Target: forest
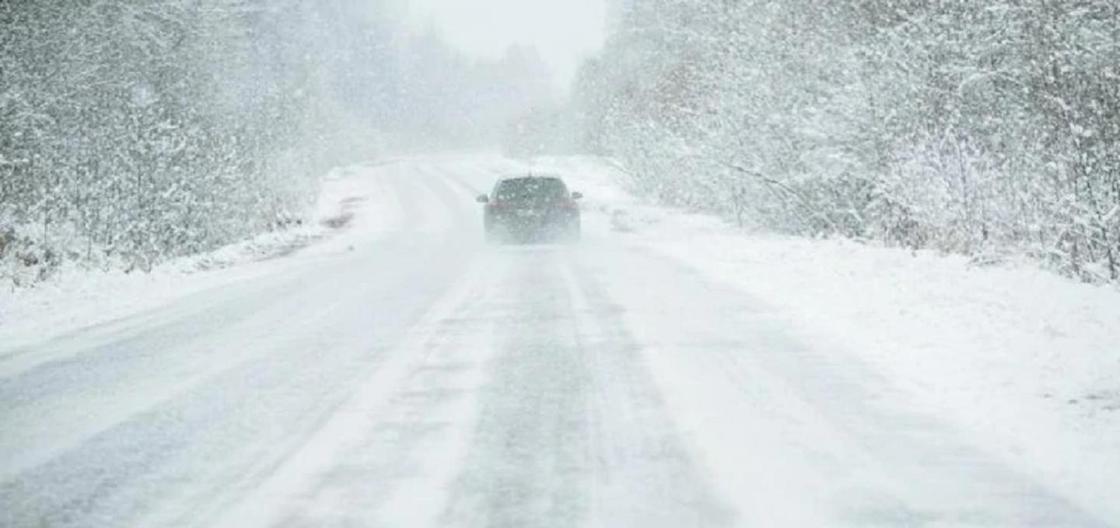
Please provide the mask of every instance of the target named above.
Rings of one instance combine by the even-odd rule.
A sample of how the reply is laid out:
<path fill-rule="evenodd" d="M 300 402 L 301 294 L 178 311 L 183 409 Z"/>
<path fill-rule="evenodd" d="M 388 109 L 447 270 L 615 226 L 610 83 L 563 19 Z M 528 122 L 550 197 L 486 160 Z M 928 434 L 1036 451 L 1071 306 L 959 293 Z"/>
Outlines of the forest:
<path fill-rule="evenodd" d="M 551 89 L 545 70 L 532 50 L 513 48 L 505 58 L 490 62 L 466 59 L 431 32 L 404 27 L 401 5 L 390 0 L 362 2 L 347 0 L 158 0 L 142 2 L 127 0 L 0 1 L 0 283 L 31 284 L 46 278 L 66 262 L 101 269 L 146 270 L 165 259 L 201 252 L 264 232 L 296 225 L 317 194 L 318 181 L 330 168 L 391 153 L 490 143 L 502 132 L 502 126 Z"/>
<path fill-rule="evenodd" d="M 573 105 L 581 149 L 616 159 L 630 174 L 632 188 L 665 203 L 723 214 L 746 226 L 810 236 L 838 236 L 968 255 L 981 264 L 1026 257 L 1064 274 L 1093 282 L 1120 280 L 1120 4 L 1111 0 L 854 0 L 845 2 L 737 0 L 612 0 L 612 31 L 603 53 L 584 64 L 576 84 Z"/>
<path fill-rule="evenodd" d="M 835 236 L 971 256 L 978 264 L 1028 258 L 1060 273 L 1089 282 L 1120 281 L 1120 4 L 1110 0 L 854 0 L 845 2 L 736 0 L 609 0 L 610 31 L 604 48 L 581 66 L 566 103 L 553 100 L 548 70 L 531 48 L 513 47 L 503 59 L 492 61 L 467 60 L 433 33 L 402 27 L 402 2 L 337 0 L 89 1 L 0 2 L 0 282 L 27 284 L 46 278 L 65 261 L 103 269 L 137 269 L 299 223 L 322 175 L 332 167 L 394 153 L 500 144 L 517 156 L 562 150 L 606 157 L 623 168 L 634 191 L 669 205 L 722 215 L 744 227 L 815 237 Z"/>

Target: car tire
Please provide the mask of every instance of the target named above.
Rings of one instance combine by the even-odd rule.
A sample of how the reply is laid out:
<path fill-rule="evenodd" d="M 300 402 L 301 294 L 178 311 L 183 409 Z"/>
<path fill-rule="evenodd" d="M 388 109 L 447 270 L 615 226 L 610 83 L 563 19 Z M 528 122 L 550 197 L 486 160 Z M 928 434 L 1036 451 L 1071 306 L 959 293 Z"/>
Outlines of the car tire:
<path fill-rule="evenodd" d="M 562 240 L 566 243 L 578 243 L 581 238 L 581 224 L 579 218 L 571 221 L 566 225 L 562 235 Z"/>

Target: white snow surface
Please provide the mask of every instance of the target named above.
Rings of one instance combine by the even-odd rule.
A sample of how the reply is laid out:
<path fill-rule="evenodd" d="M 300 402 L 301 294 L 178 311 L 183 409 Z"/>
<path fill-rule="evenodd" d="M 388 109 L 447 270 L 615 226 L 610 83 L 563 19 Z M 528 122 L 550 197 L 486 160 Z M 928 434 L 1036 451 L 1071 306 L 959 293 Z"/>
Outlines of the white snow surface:
<path fill-rule="evenodd" d="M 912 395 L 931 412 L 954 421 L 982 441 L 988 450 L 1047 482 L 1060 483 L 1089 505 L 1103 508 L 1114 519 L 1120 519 L 1120 504 L 1114 500 L 1120 465 L 1120 291 L 1113 287 L 1082 284 L 1040 269 L 1027 262 L 998 266 L 976 266 L 965 257 L 884 247 L 840 238 L 821 240 L 745 232 L 715 218 L 657 207 L 619 191 L 626 177 L 614 164 L 591 158 L 541 159 L 538 164 L 581 176 L 597 208 L 611 219 L 612 230 L 628 234 L 626 242 L 677 259 L 781 310 L 802 334 L 852 353 Z"/>
<path fill-rule="evenodd" d="M 1083 285 L 1025 266 L 977 267 L 963 258 L 872 246 L 844 240 L 812 240 L 744 232 L 716 218 L 655 206 L 625 191 L 625 176 L 605 160 L 568 157 L 519 162 L 481 154 L 392 160 L 339 169 L 328 176 L 314 225 L 159 267 L 146 275 L 72 270 L 41 288 L 3 292 L 0 310 L 0 526 L 1107 526 L 1120 524 L 1120 340 L 1120 291 Z M 496 177 L 530 169 L 560 173 L 584 195 L 584 239 L 578 246 L 488 246 L 482 242 L 475 194 L 486 192 Z"/>

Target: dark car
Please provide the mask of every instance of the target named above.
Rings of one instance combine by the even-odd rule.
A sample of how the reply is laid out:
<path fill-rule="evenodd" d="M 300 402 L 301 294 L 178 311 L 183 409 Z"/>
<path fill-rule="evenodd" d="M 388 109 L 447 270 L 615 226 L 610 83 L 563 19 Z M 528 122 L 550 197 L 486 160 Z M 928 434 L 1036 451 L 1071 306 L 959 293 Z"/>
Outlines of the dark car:
<path fill-rule="evenodd" d="M 478 201 L 485 204 L 484 215 L 484 226 L 487 240 L 493 242 L 523 242 L 557 240 L 569 242 L 577 241 L 580 237 L 581 223 L 580 210 L 577 201 L 583 197 L 580 193 L 570 192 L 562 179 L 554 176 L 531 176 L 506 178 L 497 182 L 491 195 L 480 195 Z"/>

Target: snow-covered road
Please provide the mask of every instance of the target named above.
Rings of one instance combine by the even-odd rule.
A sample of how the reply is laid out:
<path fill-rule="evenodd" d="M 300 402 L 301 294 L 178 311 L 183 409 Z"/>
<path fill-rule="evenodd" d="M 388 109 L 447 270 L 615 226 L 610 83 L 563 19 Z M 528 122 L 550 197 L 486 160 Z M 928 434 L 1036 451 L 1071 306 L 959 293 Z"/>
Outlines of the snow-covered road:
<path fill-rule="evenodd" d="M 0 526 L 668 526 L 1106 526 L 1098 512 L 1020 470 L 919 404 L 855 354 L 804 335 L 778 310 L 685 263 L 627 242 L 608 216 L 588 208 L 584 242 L 576 246 L 488 246 L 482 243 L 473 193 L 486 189 L 507 163 L 471 165 L 409 160 L 355 176 L 378 180 L 348 231 L 318 247 L 262 264 L 261 270 L 92 327 L 68 330 L 0 350 Z"/>

